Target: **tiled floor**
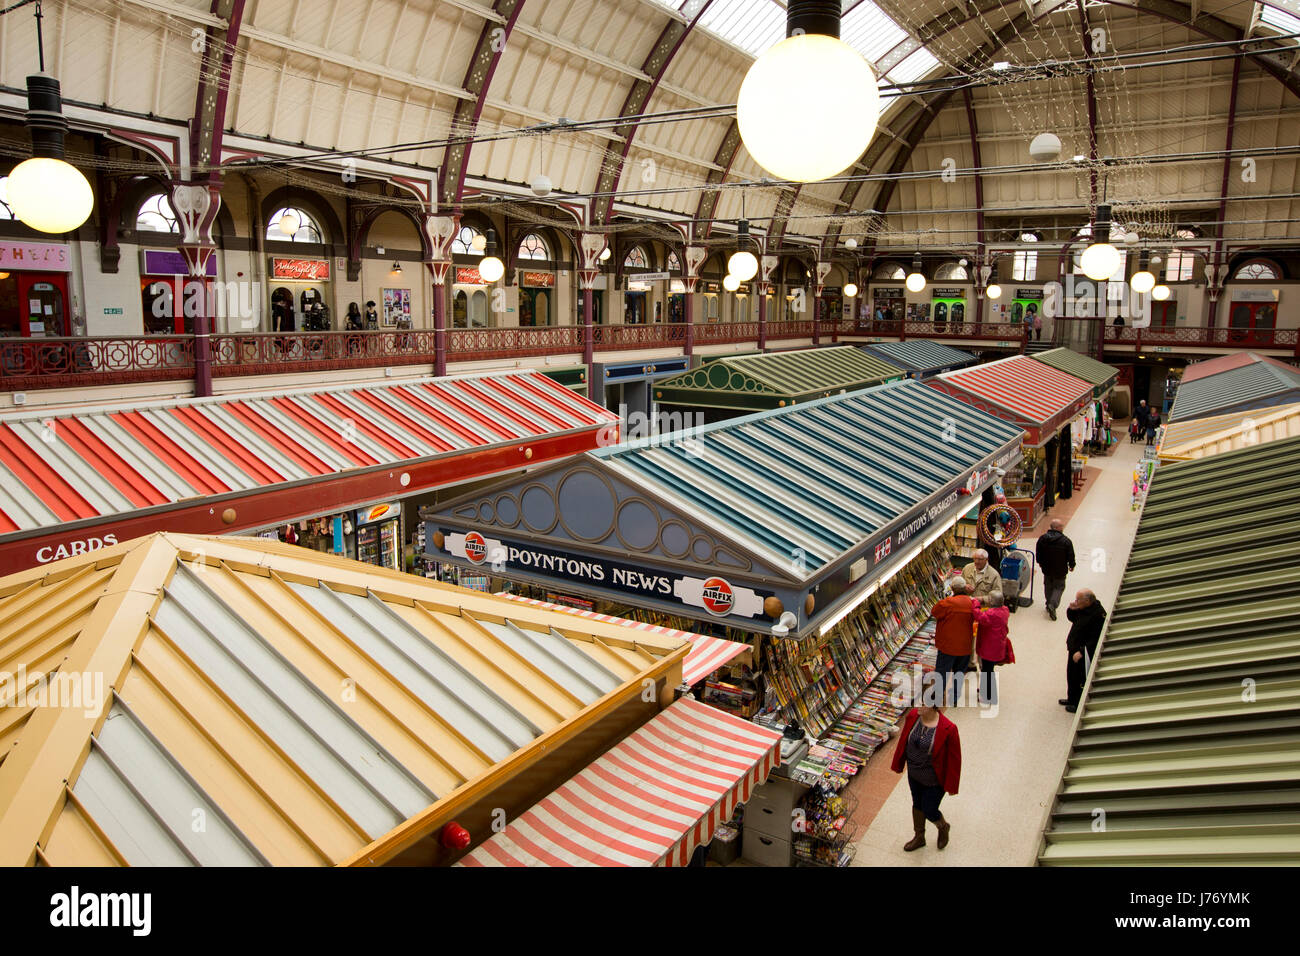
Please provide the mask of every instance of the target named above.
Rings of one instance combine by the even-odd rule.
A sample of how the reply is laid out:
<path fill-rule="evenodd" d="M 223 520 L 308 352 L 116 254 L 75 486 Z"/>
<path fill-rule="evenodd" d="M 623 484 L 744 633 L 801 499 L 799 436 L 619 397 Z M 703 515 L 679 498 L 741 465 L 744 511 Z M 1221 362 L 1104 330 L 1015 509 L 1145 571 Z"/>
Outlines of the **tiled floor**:
<path fill-rule="evenodd" d="M 911 836 L 910 795 L 902 776 L 888 774 L 888 750 L 878 753 L 863 772 L 860 815 L 866 804 L 879 805 L 884 775 L 894 776 L 893 787 L 870 823 L 859 828 L 855 866 L 996 865 L 1029 865 L 1033 860 L 1044 815 L 1061 776 L 1075 719 L 1056 703 L 1065 693 L 1065 640 L 1069 625 L 1062 611 L 1079 588 L 1091 587 L 1108 611 L 1113 603 L 1138 521 L 1130 505 L 1131 475 L 1143 447 L 1123 444 L 1109 456 L 1089 460 L 1100 472 L 1068 521 L 1065 532 L 1074 542 L 1079 567 L 1069 578 L 1058 621 L 1050 621 L 1043 608 L 1041 574 L 1037 574 L 1033 606 L 1019 609 L 1011 618 L 1011 632 L 1018 663 L 999 670 L 1001 700 L 996 714 L 972 707 L 947 709 L 960 731 L 963 761 L 959 794 L 945 797 L 941 810 L 952 825 L 951 842 L 941 854 L 935 847 L 936 830 L 928 824 L 926 848 L 905 854 L 901 847 Z M 1020 546 L 1032 549 L 1034 539 L 1023 539 Z"/>

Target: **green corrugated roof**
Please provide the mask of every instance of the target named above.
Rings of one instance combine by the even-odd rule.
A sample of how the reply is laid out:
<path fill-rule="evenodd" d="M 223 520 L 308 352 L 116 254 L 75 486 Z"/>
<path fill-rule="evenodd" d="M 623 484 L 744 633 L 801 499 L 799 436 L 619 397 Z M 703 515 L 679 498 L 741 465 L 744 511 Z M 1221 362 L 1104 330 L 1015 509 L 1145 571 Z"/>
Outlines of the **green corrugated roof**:
<path fill-rule="evenodd" d="M 1300 401 L 1300 371 L 1270 362 L 1257 362 L 1184 382 L 1179 387 L 1169 417 L 1170 422 L 1181 421 L 1240 410 L 1244 410 Z"/>
<path fill-rule="evenodd" d="M 979 362 L 975 354 L 957 349 L 942 343 L 921 339 L 904 341 L 864 344 L 859 347 L 899 367 L 918 373 L 925 373 L 964 367 Z"/>
<path fill-rule="evenodd" d="M 1093 385 L 1095 397 L 1101 397 L 1116 383 L 1119 369 L 1067 348 L 1056 348 L 1039 353 L 1031 354 L 1031 358 L 1079 378 Z"/>
<path fill-rule="evenodd" d="M 663 380 L 655 385 L 656 398 L 664 403 L 752 410 L 764 410 L 856 390 L 899 379 L 904 375 L 901 369 L 851 346 L 842 346 L 720 358 L 687 372 Z"/>
<path fill-rule="evenodd" d="M 1293 862 L 1300 858 L 1300 598 L 1300 509 L 1295 492 L 1300 469 L 1300 437 L 1159 468 L 1153 482 L 1080 716 L 1077 731 L 1040 849 L 1041 865 L 1232 865 Z M 1104 829 L 1097 828 L 1098 810 L 1105 811 Z"/>

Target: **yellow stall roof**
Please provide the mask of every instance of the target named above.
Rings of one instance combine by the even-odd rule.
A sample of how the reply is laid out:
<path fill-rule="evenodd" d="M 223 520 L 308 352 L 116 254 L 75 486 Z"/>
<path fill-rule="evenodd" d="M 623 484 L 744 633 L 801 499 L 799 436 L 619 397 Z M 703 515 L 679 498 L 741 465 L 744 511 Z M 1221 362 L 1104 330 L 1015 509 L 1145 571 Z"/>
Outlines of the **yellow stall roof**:
<path fill-rule="evenodd" d="M 0 579 L 0 865 L 316 865 L 384 862 L 427 836 L 489 787 L 518 774 L 654 682 L 676 686 L 689 642 L 522 604 L 266 540 L 161 533 Z"/>

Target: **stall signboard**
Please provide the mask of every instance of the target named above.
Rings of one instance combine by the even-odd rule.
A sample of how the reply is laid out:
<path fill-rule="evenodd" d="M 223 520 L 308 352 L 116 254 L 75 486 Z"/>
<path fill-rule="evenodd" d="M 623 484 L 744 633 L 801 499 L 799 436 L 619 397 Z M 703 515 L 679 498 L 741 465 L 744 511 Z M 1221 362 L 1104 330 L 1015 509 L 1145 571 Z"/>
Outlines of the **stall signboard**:
<path fill-rule="evenodd" d="M 670 279 L 670 273 L 666 271 L 662 272 L 630 272 L 626 274 L 629 280 L 641 282 L 660 281 L 666 281 Z"/>
<path fill-rule="evenodd" d="M 704 283 L 704 291 L 708 293 L 718 293 L 720 290 L 720 284 L 717 282 L 708 282 Z"/>
<path fill-rule="evenodd" d="M 330 265 L 329 260 L 280 258 L 276 257 L 271 259 L 272 265 L 271 278 L 276 280 L 299 281 L 322 281 L 330 279 Z"/>
<path fill-rule="evenodd" d="M 143 250 L 141 271 L 143 276 L 189 276 L 189 266 L 184 256 L 178 252 L 167 250 Z M 217 262 L 215 256 L 210 256 L 207 262 L 206 275 L 211 278 L 217 277 Z"/>
<path fill-rule="evenodd" d="M 455 282 L 459 284 L 478 285 L 487 285 L 476 267 L 458 267 L 456 270 Z"/>
<path fill-rule="evenodd" d="M 932 299 L 959 300 L 964 300 L 966 295 L 965 290 L 958 288 L 934 288 L 932 295 Z"/>
<path fill-rule="evenodd" d="M 842 286 L 823 286 L 821 292 L 822 296 L 833 298 L 842 296 Z"/>
<path fill-rule="evenodd" d="M 524 272 L 522 275 L 522 286 L 533 288 L 550 288 L 555 286 L 555 274 L 547 272 Z M 459 272 L 463 270 L 458 270 L 458 281 L 460 281 Z M 477 270 L 473 270 L 477 275 Z"/>
<path fill-rule="evenodd" d="M 1274 302 L 1279 301 L 1279 289 L 1237 289 L 1233 288 L 1231 295 L 1232 301 L 1243 302 Z"/>
<path fill-rule="evenodd" d="M 69 272 L 71 267 L 70 245 L 33 242 L 17 240 L 0 240 L 0 271 L 26 271 Z"/>
<path fill-rule="evenodd" d="M 1032 288 L 1017 288 L 1015 291 L 1015 299 L 1027 301 L 1042 300 L 1044 296 L 1044 291 L 1040 288 L 1036 289 Z"/>
<path fill-rule="evenodd" d="M 370 524 L 393 519 L 399 516 L 401 508 L 400 502 L 391 502 L 374 505 L 356 512 L 356 523 L 358 527 Z"/>
<path fill-rule="evenodd" d="M 512 541 L 476 531 L 458 531 L 449 527 L 440 528 L 431 523 L 425 540 L 435 543 L 426 549 L 426 555 L 439 560 L 460 559 L 472 568 L 488 568 L 499 575 L 562 577 L 572 582 L 608 592 L 615 592 L 646 600 L 699 609 L 716 618 L 736 617 L 754 619 L 764 617 L 764 601 L 774 593 L 737 584 L 720 575 L 694 576 L 673 571 L 586 555 L 577 557 L 535 544 Z"/>

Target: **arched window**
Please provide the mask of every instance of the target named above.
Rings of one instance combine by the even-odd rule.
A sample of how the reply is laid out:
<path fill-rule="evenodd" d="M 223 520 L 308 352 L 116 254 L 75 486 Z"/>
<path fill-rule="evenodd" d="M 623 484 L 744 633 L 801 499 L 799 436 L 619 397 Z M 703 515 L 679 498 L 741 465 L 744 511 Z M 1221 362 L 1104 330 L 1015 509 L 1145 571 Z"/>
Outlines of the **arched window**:
<path fill-rule="evenodd" d="M 165 193 L 159 192 L 148 197 L 139 208 L 136 219 L 136 230 L 141 231 L 148 231 L 164 233 L 180 233 L 178 220 Z M 278 221 L 274 221 L 278 233 Z M 279 238 L 285 238 L 281 233 Z"/>
<path fill-rule="evenodd" d="M 286 206 L 276 210 L 269 218 L 266 240 L 273 241 L 319 244 L 324 244 L 323 232 L 317 222 L 307 211 L 295 206 Z M 292 235 L 286 233 L 285 229 L 292 226 L 295 216 L 299 227 Z"/>
<path fill-rule="evenodd" d="M 649 261 L 642 247 L 638 245 L 632 248 L 626 256 L 623 264 L 624 268 L 641 269 L 649 269 Z"/>
<path fill-rule="evenodd" d="M 667 271 L 679 274 L 682 270 L 680 261 L 675 251 L 669 251 L 667 258 Z"/>
<path fill-rule="evenodd" d="M 552 259 L 545 241 L 539 235 L 532 233 L 525 236 L 518 247 L 517 258 L 521 260 L 527 260 L 546 261 Z"/>
<path fill-rule="evenodd" d="M 902 265 L 896 262 L 882 262 L 876 266 L 873 274 L 873 278 L 878 280 L 895 281 L 903 281 L 906 275 L 906 271 Z"/>
<path fill-rule="evenodd" d="M 486 239 L 480 231 L 469 225 L 463 225 L 451 245 L 453 254 L 470 255 L 481 255 L 486 247 Z"/>
<path fill-rule="evenodd" d="M 961 265 L 957 262 L 951 262 L 940 265 L 936 270 L 934 276 L 934 281 L 966 281 L 969 277 L 968 272 L 966 267 Z"/>
<path fill-rule="evenodd" d="M 1275 263 L 1264 259 L 1252 259 L 1239 266 L 1232 277 L 1237 280 L 1260 281 L 1277 280 L 1282 278 L 1281 271 Z"/>
<path fill-rule="evenodd" d="M 0 220 L 12 220 L 15 218 L 8 204 L 8 176 L 0 178 Z"/>

